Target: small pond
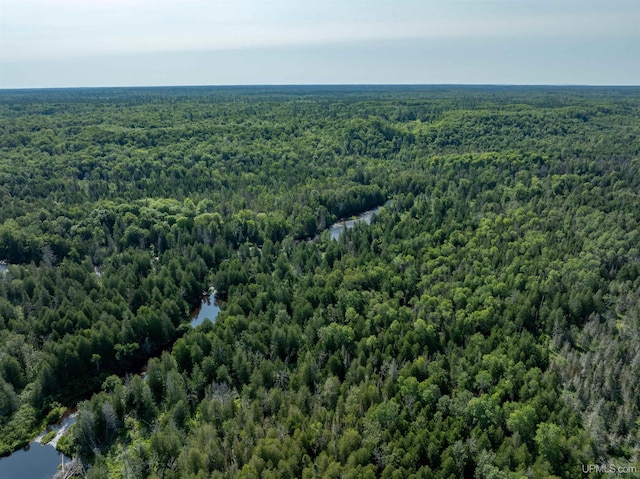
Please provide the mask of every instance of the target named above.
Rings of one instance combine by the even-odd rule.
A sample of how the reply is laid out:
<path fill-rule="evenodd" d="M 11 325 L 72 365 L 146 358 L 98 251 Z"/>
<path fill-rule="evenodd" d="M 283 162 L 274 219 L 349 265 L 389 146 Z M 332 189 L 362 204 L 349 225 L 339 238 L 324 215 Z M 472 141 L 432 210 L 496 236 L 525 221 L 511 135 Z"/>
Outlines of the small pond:
<path fill-rule="evenodd" d="M 191 318 L 192 318 L 190 323 L 192 327 L 200 326 L 206 319 L 214 323 L 220 311 L 220 309 L 215 300 L 215 291 L 212 291 L 204 296 L 200 306 L 193 311 Z"/>
<path fill-rule="evenodd" d="M 56 473 L 62 461 L 62 454 L 50 445 L 44 445 L 37 442 L 33 442 L 26 448 L 16 451 L 9 456 L 0 459 L 0 478 L 5 479 L 51 479 Z M 69 462 L 71 458 L 65 457 L 65 462 Z"/>
<path fill-rule="evenodd" d="M 59 422 L 48 427 L 28 446 L 14 452 L 10 455 L 0 459 L 0 479 L 7 479 L 51 479 L 57 472 L 62 462 L 63 455 L 54 448 L 60 439 L 76 421 L 76 415 L 69 410 Z M 51 431 L 55 431 L 56 435 L 48 444 L 41 444 L 42 439 Z M 64 456 L 65 464 L 72 460 L 68 456 Z"/>

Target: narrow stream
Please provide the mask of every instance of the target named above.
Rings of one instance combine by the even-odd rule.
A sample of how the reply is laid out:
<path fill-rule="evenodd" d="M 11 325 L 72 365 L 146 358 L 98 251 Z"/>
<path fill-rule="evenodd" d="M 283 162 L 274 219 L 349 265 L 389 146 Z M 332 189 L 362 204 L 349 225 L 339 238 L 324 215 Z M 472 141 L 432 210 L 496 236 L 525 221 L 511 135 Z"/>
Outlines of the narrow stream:
<path fill-rule="evenodd" d="M 46 444 L 53 447 L 57 447 L 58 441 L 67 433 L 69 429 L 76 421 L 76 413 L 74 412 L 68 411 L 59 422 L 49 426 L 33 441 L 41 444 L 45 436 L 52 431 L 56 432 L 55 436 Z"/>
<path fill-rule="evenodd" d="M 338 240 L 342 233 L 347 230 L 352 228 L 356 223 L 363 222 L 367 224 L 370 224 L 373 217 L 378 214 L 382 207 L 390 203 L 388 201 L 385 205 L 379 206 L 373 209 L 364 212 L 358 215 L 351 219 L 337 222 L 328 227 L 329 232 L 330 230 L 331 240 Z"/>

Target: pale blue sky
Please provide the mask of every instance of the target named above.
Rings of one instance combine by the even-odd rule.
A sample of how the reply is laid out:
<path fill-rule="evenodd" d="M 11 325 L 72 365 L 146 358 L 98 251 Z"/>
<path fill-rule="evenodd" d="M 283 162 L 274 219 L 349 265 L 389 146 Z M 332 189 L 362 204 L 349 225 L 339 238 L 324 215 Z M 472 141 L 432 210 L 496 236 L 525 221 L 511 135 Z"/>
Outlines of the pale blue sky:
<path fill-rule="evenodd" d="M 0 88 L 159 85 L 299 84 L 344 83 L 583 84 L 640 84 L 640 0 L 268 0 L 0 0 Z"/>

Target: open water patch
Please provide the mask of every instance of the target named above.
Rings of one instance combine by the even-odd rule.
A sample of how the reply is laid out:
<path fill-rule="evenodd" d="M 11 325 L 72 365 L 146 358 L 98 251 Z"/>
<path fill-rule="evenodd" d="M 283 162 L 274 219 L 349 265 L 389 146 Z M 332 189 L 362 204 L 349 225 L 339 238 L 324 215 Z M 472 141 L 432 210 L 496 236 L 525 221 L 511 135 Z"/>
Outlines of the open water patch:
<path fill-rule="evenodd" d="M 205 294 L 199 307 L 195 309 L 191 316 L 192 318 L 190 323 L 192 327 L 197 327 L 207 320 L 215 322 L 220 310 L 215 298 L 215 291 L 213 288 L 210 292 Z"/>

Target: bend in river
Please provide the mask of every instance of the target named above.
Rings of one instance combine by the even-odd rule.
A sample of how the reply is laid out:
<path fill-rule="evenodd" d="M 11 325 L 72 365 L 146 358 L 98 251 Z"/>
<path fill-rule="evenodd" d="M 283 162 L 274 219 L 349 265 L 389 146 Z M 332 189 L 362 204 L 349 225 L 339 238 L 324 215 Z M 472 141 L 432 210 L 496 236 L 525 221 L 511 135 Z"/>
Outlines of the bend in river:
<path fill-rule="evenodd" d="M 384 204 L 373 209 L 365 211 L 351 219 L 339 221 L 329 226 L 330 236 L 332 240 L 338 240 L 340 236 L 344 231 L 353 227 L 356 223 L 363 222 L 367 224 L 370 224 L 373 217 L 378 214 L 381 208 L 391 203 L 388 201 Z"/>

